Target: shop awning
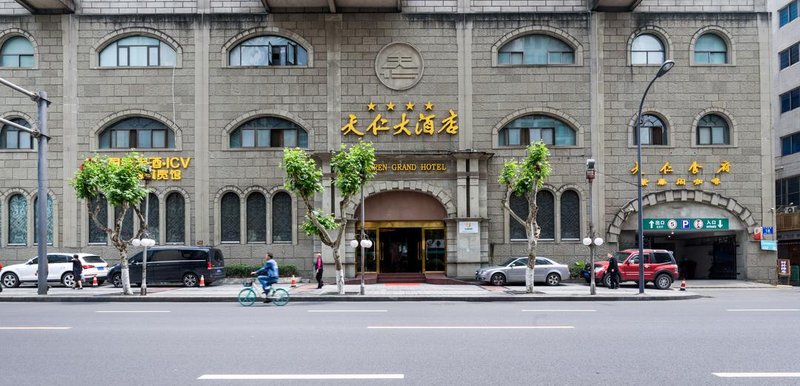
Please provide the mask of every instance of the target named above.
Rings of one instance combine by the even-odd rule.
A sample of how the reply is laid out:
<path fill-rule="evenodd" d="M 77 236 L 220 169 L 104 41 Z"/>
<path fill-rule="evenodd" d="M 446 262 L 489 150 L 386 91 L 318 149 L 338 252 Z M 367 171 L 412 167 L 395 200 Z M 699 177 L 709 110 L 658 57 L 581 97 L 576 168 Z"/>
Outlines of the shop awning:
<path fill-rule="evenodd" d="M 261 0 L 268 12 L 301 12 L 305 11 L 312 12 L 318 12 L 322 10 L 333 13 L 338 12 L 343 9 L 354 10 L 363 10 L 373 12 L 377 10 L 394 11 L 400 11 L 401 7 L 401 0 Z"/>
<path fill-rule="evenodd" d="M 75 12 L 75 5 L 73 0 L 15 0 L 21 5 L 33 14 L 67 14 Z"/>
<path fill-rule="evenodd" d="M 592 11 L 609 12 L 628 12 L 634 10 L 639 4 L 642 0 L 592 0 Z"/>

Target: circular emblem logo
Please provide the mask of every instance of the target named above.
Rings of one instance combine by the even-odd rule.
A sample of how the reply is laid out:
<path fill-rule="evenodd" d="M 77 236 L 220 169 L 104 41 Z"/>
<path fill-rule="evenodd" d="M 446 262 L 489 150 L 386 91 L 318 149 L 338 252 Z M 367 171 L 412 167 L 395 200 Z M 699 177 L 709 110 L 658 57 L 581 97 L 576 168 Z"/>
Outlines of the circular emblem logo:
<path fill-rule="evenodd" d="M 702 229 L 704 224 L 702 219 L 697 219 L 694 221 L 694 225 L 695 229 Z"/>
<path fill-rule="evenodd" d="M 387 45 L 382 48 L 377 55 L 375 62 L 376 75 L 382 84 L 391 89 L 400 91 L 409 89 L 416 85 L 421 79 L 423 75 L 424 64 L 422 57 L 417 49 L 410 44 L 398 42 L 394 42 Z"/>
<path fill-rule="evenodd" d="M 667 224 L 669 229 L 676 229 L 678 224 L 676 220 L 674 219 L 669 219 Z"/>

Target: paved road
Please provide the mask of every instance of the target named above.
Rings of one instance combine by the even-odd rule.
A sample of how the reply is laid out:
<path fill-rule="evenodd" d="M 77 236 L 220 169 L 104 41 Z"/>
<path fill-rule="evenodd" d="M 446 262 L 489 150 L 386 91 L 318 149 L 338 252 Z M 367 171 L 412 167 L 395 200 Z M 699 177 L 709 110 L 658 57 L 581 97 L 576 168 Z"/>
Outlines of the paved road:
<path fill-rule="evenodd" d="M 366 384 L 395 385 L 586 385 L 659 385 L 800 384 L 800 378 L 721 378 L 713 373 L 800 372 L 800 291 L 795 288 L 707 291 L 712 298 L 671 302 L 419 302 L 333 303 L 297 302 L 281 308 L 262 305 L 246 308 L 230 303 L 0 303 L 0 384 L 78 384 L 151 385 L 219 385 L 284 384 L 339 385 Z M 264 378 L 303 378 L 263 380 L 200 379 L 234 375 Z M 66 328 L 25 330 L 9 328 Z"/>

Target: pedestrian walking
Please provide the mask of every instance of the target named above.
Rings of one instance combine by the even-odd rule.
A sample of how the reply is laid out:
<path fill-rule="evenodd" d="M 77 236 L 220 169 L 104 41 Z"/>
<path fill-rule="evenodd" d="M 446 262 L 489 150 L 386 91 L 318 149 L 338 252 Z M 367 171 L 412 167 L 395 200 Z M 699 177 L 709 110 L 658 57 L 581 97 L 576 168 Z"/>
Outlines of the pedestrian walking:
<path fill-rule="evenodd" d="M 610 284 L 609 289 L 619 289 L 619 272 L 618 263 L 616 259 L 612 254 L 608 253 L 607 255 L 609 264 L 608 267 L 608 273 L 606 273 L 610 275 Z"/>
<path fill-rule="evenodd" d="M 314 266 L 316 279 L 318 283 L 318 289 L 322 288 L 323 286 L 322 275 L 323 277 L 323 263 L 321 255 L 318 251 L 315 255 L 315 259 Z"/>
<path fill-rule="evenodd" d="M 82 274 L 82 266 L 77 254 L 74 254 L 72 260 L 72 269 L 74 277 L 75 282 L 72 289 L 83 289 L 82 282 L 83 279 Z"/>

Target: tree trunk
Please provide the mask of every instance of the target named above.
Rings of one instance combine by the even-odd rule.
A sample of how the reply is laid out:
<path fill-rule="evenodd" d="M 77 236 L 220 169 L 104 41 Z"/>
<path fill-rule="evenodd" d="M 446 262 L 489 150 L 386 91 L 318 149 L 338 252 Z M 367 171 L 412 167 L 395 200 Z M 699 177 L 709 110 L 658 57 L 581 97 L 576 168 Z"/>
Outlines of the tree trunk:
<path fill-rule="evenodd" d="M 122 295 L 133 295 L 130 283 L 130 279 L 128 262 L 125 251 L 120 251 L 121 272 L 122 288 L 123 290 Z"/>
<path fill-rule="evenodd" d="M 526 293 L 533 293 L 534 285 L 534 275 L 535 269 L 528 266 L 527 268 L 526 266 Z"/>
<path fill-rule="evenodd" d="M 339 250 L 338 245 L 333 248 L 334 260 L 336 275 L 336 279 L 337 291 L 339 295 L 345 295 L 345 289 L 344 272 L 343 267 L 341 263 L 341 259 L 339 255 Z"/>

